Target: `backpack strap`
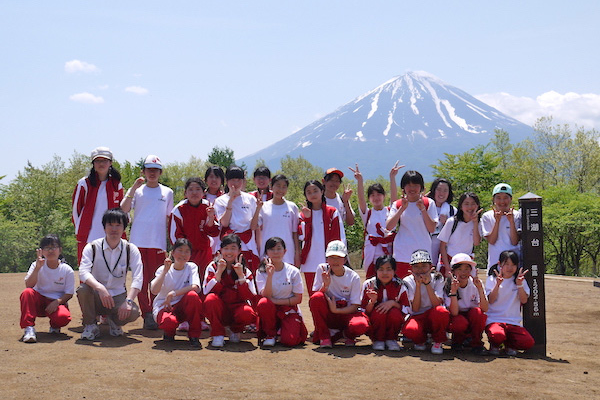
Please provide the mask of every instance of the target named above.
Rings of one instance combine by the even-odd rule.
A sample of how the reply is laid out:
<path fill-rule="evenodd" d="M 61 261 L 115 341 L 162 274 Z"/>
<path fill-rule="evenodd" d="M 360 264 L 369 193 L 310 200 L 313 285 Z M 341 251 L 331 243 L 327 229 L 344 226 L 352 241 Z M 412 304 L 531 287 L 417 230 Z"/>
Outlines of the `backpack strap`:
<path fill-rule="evenodd" d="M 449 216 L 454 216 L 455 214 L 455 210 L 453 206 L 449 204 L 450 208 Z"/>
<path fill-rule="evenodd" d="M 126 247 L 126 268 L 129 269 L 130 265 L 130 244 L 131 243 L 127 242 Z"/>
<path fill-rule="evenodd" d="M 451 231 L 451 236 L 454 233 L 457 228 L 458 224 L 458 218 L 455 218 L 453 224 Z"/>

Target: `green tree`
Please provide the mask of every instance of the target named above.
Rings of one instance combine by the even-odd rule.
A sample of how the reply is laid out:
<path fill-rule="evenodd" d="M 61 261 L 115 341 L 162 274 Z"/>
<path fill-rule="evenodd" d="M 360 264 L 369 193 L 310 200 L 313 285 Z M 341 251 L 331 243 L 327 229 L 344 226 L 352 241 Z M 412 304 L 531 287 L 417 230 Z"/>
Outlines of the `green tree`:
<path fill-rule="evenodd" d="M 184 198 L 184 189 L 186 180 L 191 177 L 200 177 L 203 179 L 206 170 L 211 164 L 193 156 L 186 162 L 178 162 L 166 164 L 163 168 L 163 173 L 160 180 L 163 184 L 171 188 L 174 192 L 174 199 L 175 205 Z"/>
<path fill-rule="evenodd" d="M 300 205 L 304 203 L 305 199 L 303 191 L 305 183 L 309 180 L 314 179 L 320 181 L 323 177 L 324 172 L 322 168 L 312 165 L 311 163 L 301 156 L 294 158 L 288 155 L 286 157 L 281 159 L 281 169 L 276 172 L 286 175 L 290 183 L 286 197 L 287 199 Z"/>
<path fill-rule="evenodd" d="M 215 146 L 208 155 L 208 162 L 212 165 L 219 165 L 225 169 L 229 167 L 230 165 L 235 164 L 235 160 L 234 151 L 228 147 L 222 147 Z"/>

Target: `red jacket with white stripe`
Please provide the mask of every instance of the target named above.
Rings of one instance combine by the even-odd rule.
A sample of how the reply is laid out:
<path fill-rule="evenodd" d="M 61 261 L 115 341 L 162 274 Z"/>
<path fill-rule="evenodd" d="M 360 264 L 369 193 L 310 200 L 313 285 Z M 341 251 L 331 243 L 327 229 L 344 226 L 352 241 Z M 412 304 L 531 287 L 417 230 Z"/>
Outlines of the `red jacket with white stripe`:
<path fill-rule="evenodd" d="M 212 227 L 207 225 L 208 219 L 207 208 L 209 204 L 207 200 L 203 199 L 197 207 L 192 206 L 186 198 L 174 207 L 170 217 L 170 228 L 169 237 L 172 245 L 178 238 L 187 238 L 192 243 L 192 260 L 199 250 L 211 250 L 211 242 L 209 236 L 215 237 L 219 235 L 219 225 L 215 215 Z"/>
<path fill-rule="evenodd" d="M 325 246 L 330 242 L 334 240 L 341 240 L 339 214 L 336 214 L 337 208 L 323 204 L 322 206 L 323 214 Z M 304 244 L 301 253 L 301 264 L 305 263 L 311 247 L 312 239 L 312 212 L 310 218 L 305 218 L 301 211 L 299 222 L 298 235 L 303 238 Z"/>

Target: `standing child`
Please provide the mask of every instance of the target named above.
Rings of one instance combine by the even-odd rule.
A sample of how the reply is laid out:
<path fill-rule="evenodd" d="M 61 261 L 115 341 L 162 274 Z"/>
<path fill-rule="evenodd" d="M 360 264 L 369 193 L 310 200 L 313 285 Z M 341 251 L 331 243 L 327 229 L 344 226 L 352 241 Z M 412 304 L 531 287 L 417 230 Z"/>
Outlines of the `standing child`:
<path fill-rule="evenodd" d="M 214 205 L 217 217 L 221 227 L 221 238 L 226 235 L 234 233 L 242 240 L 242 253 L 248 264 L 248 267 L 254 272 L 258 268 L 259 260 L 259 254 L 254 230 L 252 230 L 252 220 L 256 210 L 257 204 L 257 199 L 252 195 L 243 191 L 242 190 L 245 181 L 244 170 L 236 166 L 230 166 L 226 172 L 227 185 L 229 192 L 217 198 Z"/>
<path fill-rule="evenodd" d="M 300 248 L 298 238 L 298 230 L 299 212 L 296 204 L 283 198 L 287 193 L 289 182 L 287 178 L 281 174 L 274 176 L 271 182 L 273 197 L 272 199 L 263 203 L 262 200 L 257 200 L 257 207 L 252 225 L 252 229 L 258 229 L 260 226 L 260 236 L 263 244 L 269 239 L 273 237 L 280 237 L 285 243 L 285 247 L 290 249 L 290 252 L 285 251 L 284 262 L 300 266 Z M 261 243 L 260 250 L 266 247 Z M 263 252 L 260 257 L 264 257 L 265 253 Z"/>
<path fill-rule="evenodd" d="M 323 185 L 318 180 L 309 180 L 304 187 L 304 193 L 307 205 L 303 207 L 300 217 L 299 230 L 299 238 L 303 243 L 301 252 L 300 269 L 304 273 L 309 296 L 313 295 L 313 284 L 318 266 L 325 262 L 325 251 L 328 244 L 334 240 L 340 240 L 345 241 L 345 237 L 343 223 L 336 208 L 326 205 Z"/>
<path fill-rule="evenodd" d="M 257 189 L 249 193 L 257 198 L 257 200 L 260 200 L 264 202 L 271 200 L 273 197 L 273 192 L 270 190 L 269 185 L 271 178 L 271 173 L 268 167 L 264 166 L 259 166 L 254 172 L 253 176 L 253 180 L 255 184 Z"/>
<path fill-rule="evenodd" d="M 445 277 L 450 271 L 450 262 L 453 256 L 460 253 L 465 253 L 473 256 L 475 246 L 479 245 L 481 238 L 479 230 L 479 219 L 481 211 L 479 198 L 475 193 L 467 192 L 460 196 L 458 207 L 459 209 L 457 214 L 449 218 L 439 234 L 437 238 L 440 242 L 441 264 L 439 270 Z M 473 268 L 473 276 L 476 276 L 476 268 Z"/>
<path fill-rule="evenodd" d="M 382 185 L 378 183 L 370 185 L 367 191 L 367 195 L 369 202 L 373 205 L 372 209 L 368 208 L 364 194 L 364 185 L 362 175 L 357 163 L 355 169 L 349 168 L 354 174 L 357 184 L 359 208 L 360 215 L 364 225 L 363 267 L 366 272 L 366 278 L 369 279 L 375 276 L 375 261 L 379 256 L 390 254 L 389 246 L 395 237 L 386 230 L 386 222 L 391 208 L 384 205 L 385 199 L 385 191 Z"/>
<path fill-rule="evenodd" d="M 159 179 L 162 174 L 162 163 L 157 155 L 147 155 L 142 170 L 142 177 L 138 178 L 133 185 L 127 192 L 125 197 L 121 202 L 121 208 L 128 214 L 132 209 L 134 213 L 130 234 L 130 242 L 135 244 L 140 251 L 143 265 L 143 283 L 142 288 L 138 295 L 138 301 L 144 320 L 144 329 L 154 330 L 158 327 L 152 314 L 152 303 L 154 296 L 149 290 L 149 283 L 154 278 L 156 270 L 163 263 L 166 254 L 168 222 L 173 206 L 173 190 L 159 183 Z"/>
<path fill-rule="evenodd" d="M 373 342 L 372 346 L 374 350 L 385 350 L 386 346 L 388 350 L 399 351 L 400 347 L 397 341 L 398 336 L 404 322 L 405 316 L 401 310 L 402 307 L 399 301 L 400 297 L 400 292 L 404 284 L 402 280 L 395 275 L 396 261 L 389 255 L 384 255 L 377 258 L 375 265 L 376 276 L 364 282 L 362 296 L 362 307 L 369 317 L 370 327 L 370 337 Z M 403 303 L 407 303 L 406 297 Z"/>
<path fill-rule="evenodd" d="M 402 198 L 393 203 L 386 224 L 386 229 L 390 231 L 397 230 L 393 245 L 393 255 L 397 262 L 396 274 L 402 278 L 409 275 L 411 255 L 417 250 L 422 248 L 431 249 L 431 238 L 430 233 L 434 232 L 437 222 L 437 212 L 434 202 L 421 194 L 424 189 L 424 181 L 422 176 L 419 172 L 412 170 L 406 172 L 401 179 L 401 186 L 403 193 Z"/>
<path fill-rule="evenodd" d="M 119 206 L 123 196 L 123 190 L 120 173 L 112 165 L 113 155 L 108 147 L 98 147 L 91 152 L 92 166 L 87 177 L 80 178 L 75 188 L 72 197 L 72 220 L 75 227 L 75 232 L 78 246 L 77 250 L 78 264 L 81 260 L 83 249 L 88 242 L 104 237 L 104 230 L 102 224 L 102 218 L 105 211 Z"/>
<path fill-rule="evenodd" d="M 433 339 L 431 350 L 432 354 L 443 354 L 442 344 L 446 339 L 446 332 L 451 314 L 443 305 L 443 291 L 444 281 L 442 275 L 436 272 L 432 265 L 431 256 L 427 250 L 418 250 L 412 253 L 410 264 L 412 274 L 404 279 L 406 285 L 403 289 L 401 295 L 406 291 L 406 297 L 409 303 L 404 305 L 403 310 L 410 316 L 403 329 L 404 336 L 413 341 L 415 350 L 424 351 L 426 347 L 427 334 L 431 334 Z"/>
<path fill-rule="evenodd" d="M 245 261 L 242 252 L 242 243 L 240 238 L 233 233 L 222 238 L 220 253 L 216 259 L 206 269 L 203 286 L 203 292 L 206 297 L 204 303 L 205 314 L 210 323 L 212 340 L 211 345 L 215 347 L 224 347 L 225 329 L 228 325 L 230 329 L 229 340 L 232 344 L 240 342 L 240 335 L 245 326 L 256 323 L 256 314 L 251 305 L 255 300 L 256 295 L 253 275 L 245 265 Z"/>
<path fill-rule="evenodd" d="M 40 246 L 37 250 L 37 260 L 32 263 L 25 278 L 26 289 L 20 295 L 21 311 L 20 326 L 25 331 L 21 341 L 28 343 L 35 343 L 37 339 L 34 326 L 36 317 L 48 316 L 50 321 L 50 333 L 60 333 L 60 328 L 67 325 L 71 320 L 70 312 L 66 303 L 72 298 L 74 291 L 74 273 L 72 268 L 61 259 L 62 245 L 57 235 L 47 235 L 40 241 Z"/>
<path fill-rule="evenodd" d="M 511 186 L 505 183 L 500 183 L 493 188 L 493 209 L 484 213 L 481 219 L 481 232 L 488 242 L 488 272 L 492 265 L 496 263 L 502 251 L 508 250 L 515 251 L 518 255 L 520 250 L 519 241 L 519 233 L 521 229 L 521 215 L 520 211 L 516 211 L 511 207 L 512 199 L 512 190 Z"/>
<path fill-rule="evenodd" d="M 170 239 L 172 244 L 179 238 L 185 238 L 189 240 L 192 246 L 191 261 L 195 263 L 198 267 L 199 274 L 203 274 L 206 267 L 212 260 L 212 253 L 210 237 L 218 236 L 219 232 L 219 225 L 216 220 L 214 208 L 207 200 L 203 199 L 206 188 L 206 184 L 198 177 L 192 177 L 186 181 L 184 194 L 186 198 L 176 205 L 171 214 L 170 231 Z"/>
<path fill-rule="evenodd" d="M 334 168 L 329 168 L 326 172 L 323 179 L 323 183 L 325 190 L 326 205 L 335 207 L 339 212 L 343 222 L 350 226 L 354 224 L 355 218 L 354 212 L 349 202 L 352 192 L 349 186 L 344 190 L 343 196 L 340 196 L 337 192 L 341 185 L 344 174 L 338 169 Z"/>
<path fill-rule="evenodd" d="M 225 180 L 224 172 L 220 166 L 210 166 L 205 173 L 205 181 L 207 188 L 204 197 L 212 206 L 214 204 L 217 198 L 224 194 L 223 187 Z M 210 238 L 212 255 L 213 254 L 214 256 L 220 247 L 220 236 L 211 236 Z"/>
<path fill-rule="evenodd" d="M 534 339 L 522 325 L 521 306 L 527 302 L 530 292 L 528 285 L 524 278 L 528 270 L 518 269 L 519 259 L 517 252 L 509 250 L 500 253 L 499 263 L 490 268 L 486 286 L 489 303 L 489 308 L 487 312 L 487 320 L 488 324 L 485 329 L 490 343 L 490 354 L 498 356 L 501 345 L 505 345 L 506 355 L 515 356 L 518 350 L 527 350 L 534 345 Z"/>
<path fill-rule="evenodd" d="M 444 302 L 450 313 L 450 320 L 449 331 L 453 334 L 452 343 L 452 349 L 461 349 L 466 338 L 471 337 L 470 345 L 474 354 L 482 355 L 486 354 L 481 337 L 486 324 L 486 317 L 485 313 L 488 309 L 488 302 L 481 282 L 477 276 L 471 276 L 476 264 L 468 254 L 458 253 L 452 259 L 450 264 L 452 271 L 446 282 L 444 289 Z"/>
<path fill-rule="evenodd" d="M 256 281 L 258 292 L 262 297 L 258 302 L 257 308 L 258 318 L 258 334 L 259 340 L 264 338 L 262 346 L 274 346 L 279 331 L 280 342 L 284 345 L 292 347 L 304 343 L 307 337 L 307 331 L 298 307 L 302 300 L 303 288 L 302 279 L 298 268 L 284 261 L 286 250 L 286 245 L 284 240 L 278 237 L 270 237 L 265 244 L 266 257 L 257 274 Z"/>
<path fill-rule="evenodd" d="M 188 335 L 191 346 L 195 348 L 200 348 L 199 338 L 201 333 L 202 309 L 202 303 L 198 294 L 200 283 L 197 265 L 189 261 L 191 256 L 191 244 L 189 240 L 184 238 L 178 238 L 173 246 L 172 255 L 174 263 L 170 256 L 164 260 L 164 265 L 159 267 L 151 284 L 151 290 L 155 297 L 153 305 L 153 315 L 158 323 L 158 327 L 164 331 L 164 340 L 169 341 L 174 341 L 175 336 L 178 325 L 183 322 L 189 322 Z"/>
<path fill-rule="evenodd" d="M 361 290 L 360 278 L 356 272 L 344 265 L 347 254 L 346 245 L 341 240 L 334 240 L 328 244 L 326 252 L 326 262 L 318 266 L 313 288 L 314 292 L 309 301 L 309 305 L 313 318 L 315 329 L 313 339 L 314 343 L 319 343 L 321 348 L 331 348 L 333 343 L 343 338 L 346 346 L 354 346 L 357 337 L 367 332 L 369 328 L 368 320 L 365 314 L 359 310 Z"/>
<path fill-rule="evenodd" d="M 439 257 L 440 255 L 440 242 L 438 236 L 440 232 L 445 225 L 448 218 L 454 216 L 458 210 L 451 204 L 454 198 L 451 182 L 443 178 L 438 178 L 433 181 L 428 195 L 435 203 L 438 216 L 438 222 L 434 231 L 431 235 L 432 239 L 432 247 L 431 254 L 434 266 L 438 266 Z"/>

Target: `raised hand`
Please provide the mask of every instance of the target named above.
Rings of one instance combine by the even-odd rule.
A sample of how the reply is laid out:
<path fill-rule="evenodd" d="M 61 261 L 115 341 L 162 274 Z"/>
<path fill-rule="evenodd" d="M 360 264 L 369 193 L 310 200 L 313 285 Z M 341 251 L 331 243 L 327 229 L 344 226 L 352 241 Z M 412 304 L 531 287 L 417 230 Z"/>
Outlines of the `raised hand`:
<path fill-rule="evenodd" d="M 498 209 L 494 204 L 493 206 L 494 216 L 495 220 L 500 220 L 504 214 L 503 212 Z"/>
<path fill-rule="evenodd" d="M 505 212 L 504 214 L 507 218 L 509 222 L 514 222 L 514 216 L 513 212 L 514 208 L 512 207 L 508 210 L 510 211 Z"/>
<path fill-rule="evenodd" d="M 494 270 L 494 273 L 496 277 L 496 286 L 498 286 L 503 282 L 504 278 L 501 273 L 500 273 L 496 270 Z"/>
<path fill-rule="evenodd" d="M 399 164 L 399 160 L 398 159 L 392 168 L 391 167 L 390 174 L 390 178 L 395 179 L 396 175 L 397 177 L 398 172 L 400 169 L 405 167 L 405 165 L 397 165 Z"/>
<path fill-rule="evenodd" d="M 234 265 L 233 264 L 233 268 L 236 273 L 238 277 L 238 279 L 241 279 L 245 277 L 243 263 L 242 264 L 243 259 L 243 255 L 240 253 L 236 259 L 236 261 Z"/>
<path fill-rule="evenodd" d="M 222 256 L 220 252 L 217 252 L 215 259 L 215 261 L 217 268 L 217 272 L 218 272 L 222 273 L 226 268 L 227 267 L 227 263 L 223 257 Z"/>
<path fill-rule="evenodd" d="M 38 269 L 42 267 L 44 265 L 45 261 L 45 260 L 42 254 L 42 249 L 40 248 L 39 247 L 36 251 L 36 256 L 37 254 L 36 261 L 36 268 Z"/>
<path fill-rule="evenodd" d="M 172 252 L 169 252 L 167 257 L 164 262 L 164 268 L 165 272 L 169 270 L 173 263 L 172 256 Z"/>
<path fill-rule="evenodd" d="M 274 272 L 275 272 L 275 268 L 273 264 L 271 259 L 269 257 L 265 257 L 266 271 L 268 275 L 269 276 L 273 276 Z"/>
<path fill-rule="evenodd" d="M 134 192 L 146 182 L 145 177 L 141 176 L 135 180 L 135 181 L 132 187 L 132 191 Z"/>
<path fill-rule="evenodd" d="M 372 288 L 368 288 L 365 292 L 371 302 L 374 303 L 377 301 L 378 295 L 377 291 L 376 291 Z"/>
<path fill-rule="evenodd" d="M 342 196 L 342 201 L 345 203 L 349 202 L 349 200 L 353 192 L 353 191 L 350 186 L 350 184 L 347 184 L 346 188 Z"/>
<path fill-rule="evenodd" d="M 423 200 L 423 195 L 419 195 L 419 198 L 416 203 L 417 207 L 423 212 L 427 211 Z M 404 201 L 403 199 L 403 201 L 404 204 Z M 404 196 L 402 197 L 404 198 Z M 408 200 L 407 201 L 408 203 Z"/>
<path fill-rule="evenodd" d="M 522 266 L 519 270 L 518 277 L 517 275 L 516 282 L 517 286 L 519 286 L 523 285 L 523 282 L 525 278 L 525 275 L 530 271 L 528 270 L 523 271 L 523 270 Z"/>
<path fill-rule="evenodd" d="M 210 203 L 209 204 L 206 209 L 207 216 L 207 220 L 209 221 L 214 220 L 215 214 L 215 209 L 213 203 L 208 202 Z"/>
<path fill-rule="evenodd" d="M 355 169 L 352 169 L 350 166 L 349 168 L 354 174 L 355 179 L 359 182 L 363 181 L 363 177 L 361 171 L 360 173 L 358 164 L 355 164 Z"/>
<path fill-rule="evenodd" d="M 456 294 L 460 285 L 460 283 L 456 276 L 454 274 L 450 274 L 451 282 L 450 294 Z"/>
<path fill-rule="evenodd" d="M 306 219 L 310 218 L 312 214 L 312 210 L 304 203 L 302 206 L 302 210 L 301 211 L 304 218 Z"/>
<path fill-rule="evenodd" d="M 403 211 L 405 211 L 407 208 L 409 204 L 408 196 L 407 198 L 406 194 L 402 194 L 404 195 L 401 198 L 401 206 L 400 210 Z"/>

